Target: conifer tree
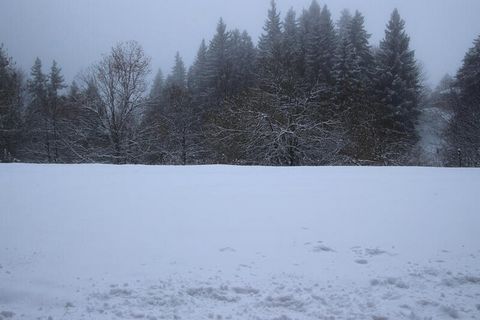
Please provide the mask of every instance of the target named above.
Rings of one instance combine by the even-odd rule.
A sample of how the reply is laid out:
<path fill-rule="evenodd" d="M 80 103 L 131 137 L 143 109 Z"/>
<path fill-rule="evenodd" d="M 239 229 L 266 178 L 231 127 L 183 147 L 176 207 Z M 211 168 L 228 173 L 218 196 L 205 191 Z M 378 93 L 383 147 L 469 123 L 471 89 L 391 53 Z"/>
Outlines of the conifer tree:
<path fill-rule="evenodd" d="M 333 86 L 333 71 L 335 56 L 336 46 L 337 42 L 334 24 L 331 18 L 331 14 L 327 6 L 324 6 L 320 15 L 319 25 L 320 29 L 319 46 L 318 58 L 319 66 L 319 77 L 320 85 L 325 86 L 327 90 L 331 90 Z"/>
<path fill-rule="evenodd" d="M 280 14 L 277 9 L 275 1 L 272 0 L 267 19 L 264 26 L 264 33 L 261 35 L 258 46 L 258 64 L 260 76 L 260 81 L 262 86 L 271 87 L 272 83 L 278 83 L 282 75 L 282 67 L 281 63 L 282 51 L 282 29 L 280 17 Z"/>
<path fill-rule="evenodd" d="M 321 22 L 321 8 L 316 0 L 313 0 L 307 12 L 305 10 L 302 19 L 303 44 L 305 52 L 305 77 L 312 87 L 317 83 L 320 74 L 321 64 L 320 54 L 321 50 Z"/>
<path fill-rule="evenodd" d="M 352 19 L 352 15 L 348 9 L 344 9 L 343 11 L 342 9 L 341 15 L 338 21 L 337 22 L 337 33 L 339 41 L 345 37 L 347 36 L 348 29 L 350 28 L 350 24 Z"/>
<path fill-rule="evenodd" d="M 229 49 L 228 55 L 229 63 L 231 66 L 231 75 L 228 85 L 228 91 L 233 95 L 238 95 L 253 87 L 255 82 L 255 74 L 256 70 L 255 68 L 256 52 L 251 38 L 246 31 L 241 32 L 237 29 L 231 32 L 228 49 Z"/>
<path fill-rule="evenodd" d="M 468 102 L 473 101 L 478 102 L 480 95 L 480 35 L 475 40 L 472 47 L 468 50 L 463 60 L 463 63 L 456 76 L 457 80 L 457 86 L 460 90 L 461 94 L 463 100 Z"/>
<path fill-rule="evenodd" d="M 194 140 L 195 131 L 197 127 L 195 111 L 191 106 L 190 97 L 187 86 L 187 77 L 185 65 L 179 53 L 177 52 L 171 74 L 167 78 L 164 93 L 164 100 L 166 104 L 166 109 L 164 115 L 167 125 L 167 136 L 165 140 L 167 155 L 167 161 L 170 163 L 186 165 L 191 159 L 192 155 L 190 154 Z"/>
<path fill-rule="evenodd" d="M 352 29 L 350 25 L 339 42 L 337 52 L 334 75 L 336 83 L 335 86 L 335 92 L 336 112 L 342 121 L 348 139 L 348 143 L 344 152 L 347 155 L 354 161 L 361 160 L 372 160 L 373 158 L 371 147 L 372 141 L 368 139 L 371 138 L 372 114 L 372 109 L 373 101 L 368 92 L 367 87 L 369 83 L 364 76 L 361 64 L 362 60 L 351 39 Z"/>
<path fill-rule="evenodd" d="M 189 89 L 192 94 L 192 98 L 195 105 L 200 105 L 204 94 L 206 89 L 206 78 L 207 56 L 207 47 L 204 39 L 203 39 L 197 52 L 195 60 L 192 66 L 190 67 L 188 75 L 188 85 Z"/>
<path fill-rule="evenodd" d="M 159 69 L 155 77 L 148 96 L 148 102 L 144 111 L 143 116 L 141 120 L 142 128 L 147 131 L 149 136 L 152 140 L 149 142 L 154 145 L 156 150 L 158 141 L 156 141 L 152 138 L 158 133 L 162 120 L 162 114 L 165 110 L 161 109 L 165 107 L 164 95 L 165 85 L 165 81 L 163 73 L 161 69 Z M 149 156 L 157 153 L 154 151 L 150 152 Z M 150 158 L 148 162 L 152 161 Z"/>
<path fill-rule="evenodd" d="M 43 161 L 52 162 L 51 137 L 50 128 L 47 115 L 48 113 L 48 84 L 46 75 L 42 72 L 42 61 L 37 57 L 31 69 L 31 74 L 27 84 L 30 101 L 28 108 L 27 125 L 29 129 L 29 139 L 30 144 L 29 148 L 30 152 L 34 154 L 36 159 Z M 38 140 L 42 141 L 42 148 L 37 148 Z"/>
<path fill-rule="evenodd" d="M 30 95 L 31 101 L 31 108 L 36 109 L 33 111 L 37 111 L 46 108 L 47 94 L 47 79 L 45 75 L 42 70 L 42 61 L 37 57 L 31 70 L 31 76 L 28 82 L 28 87 Z"/>
<path fill-rule="evenodd" d="M 164 78 L 163 73 L 161 69 L 159 69 L 155 77 L 150 91 L 149 98 L 154 101 L 156 102 L 159 98 L 161 96 L 164 85 Z"/>
<path fill-rule="evenodd" d="M 448 139 L 450 147 L 448 154 L 449 164 L 457 166 L 480 166 L 480 36 L 478 36 L 474 42 L 472 47 L 466 53 L 461 67 L 456 75 L 455 90 L 447 91 L 453 115 L 448 130 Z"/>
<path fill-rule="evenodd" d="M 283 24 L 284 26 L 284 30 L 282 47 L 283 57 L 282 61 L 284 77 L 287 81 L 292 80 L 293 85 L 297 88 L 291 88 L 291 90 L 299 89 L 301 86 L 300 79 L 302 76 L 303 65 L 301 49 L 300 29 L 296 17 L 295 10 L 291 9 L 287 13 Z"/>
<path fill-rule="evenodd" d="M 51 133 L 52 143 L 52 162 L 59 162 L 60 133 L 59 131 L 61 111 L 61 103 L 59 97 L 59 91 L 66 88 L 63 77 L 61 74 L 61 70 L 58 66 L 55 59 L 52 64 L 48 79 L 47 92 L 48 90 L 48 110 L 47 115 Z"/>
<path fill-rule="evenodd" d="M 385 38 L 381 41 L 377 56 L 377 77 L 379 94 L 383 107 L 378 115 L 382 143 L 378 152 L 384 158 L 392 159 L 405 157 L 418 138 L 415 127 L 417 121 L 420 92 L 420 84 L 419 73 L 415 57 L 414 51 L 410 49 L 410 39 L 405 30 L 405 23 L 395 8 L 385 31 Z"/>
<path fill-rule="evenodd" d="M 22 128 L 20 106 L 21 108 L 21 80 L 12 60 L 7 54 L 2 45 L 0 47 L 0 162 L 5 161 L 12 161 L 17 154 L 18 149 L 20 145 L 20 136 Z"/>
<path fill-rule="evenodd" d="M 368 34 L 365 28 L 364 23 L 364 18 L 362 14 L 358 11 L 356 11 L 350 22 L 350 25 L 348 31 L 348 35 L 349 41 L 355 51 L 358 58 L 358 62 L 360 70 L 361 75 L 361 79 L 368 88 L 369 84 L 372 80 L 373 75 L 374 71 L 374 59 L 371 47 L 369 43 L 370 34 Z"/>
<path fill-rule="evenodd" d="M 230 34 L 227 30 L 222 18 L 217 24 L 217 30 L 215 35 L 211 41 L 207 52 L 205 77 L 206 81 L 209 99 L 209 107 L 216 107 L 221 106 L 229 94 L 228 89 L 228 82 L 231 76 L 231 68 L 228 57 L 228 49 Z"/>

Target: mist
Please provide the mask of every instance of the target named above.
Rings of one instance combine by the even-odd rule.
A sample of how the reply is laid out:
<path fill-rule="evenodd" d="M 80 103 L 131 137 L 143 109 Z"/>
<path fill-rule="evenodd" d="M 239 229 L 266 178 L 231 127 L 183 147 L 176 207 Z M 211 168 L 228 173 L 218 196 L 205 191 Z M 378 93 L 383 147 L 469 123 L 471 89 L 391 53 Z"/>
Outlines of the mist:
<path fill-rule="evenodd" d="M 201 40 L 211 40 L 218 18 L 223 17 L 229 29 L 237 28 L 248 31 L 256 43 L 261 33 L 269 5 L 270 0 L 187 0 L 183 1 L 169 0 L 142 0 L 138 1 L 120 0 L 93 0 L 75 1 L 53 0 L 36 1 L 24 0 L 1 0 L 0 5 L 0 40 L 20 67 L 28 72 L 37 56 L 48 66 L 54 58 L 61 67 L 67 81 L 73 80 L 78 73 L 100 59 L 102 55 L 118 42 L 130 40 L 137 40 L 152 59 L 152 75 L 159 67 L 168 73 L 172 67 L 175 53 L 179 51 L 187 64 L 191 64 Z M 371 44 L 375 46 L 383 38 L 385 26 L 393 9 L 398 8 L 406 23 L 406 29 L 411 38 L 411 46 L 416 52 L 417 60 L 423 65 L 427 83 L 433 86 L 447 73 L 454 75 L 460 65 L 466 51 L 472 44 L 473 39 L 480 33 L 480 21 L 477 14 L 480 10 L 480 2 L 476 0 L 463 0 L 460 5 L 458 0 L 426 0 L 422 1 L 408 0 L 362 1 L 352 0 L 320 1 L 321 6 L 327 4 L 336 21 L 342 9 L 359 10 L 365 15 L 366 28 L 371 34 Z M 283 16 L 291 6 L 299 13 L 311 3 L 307 0 L 278 0 L 277 4 Z"/>

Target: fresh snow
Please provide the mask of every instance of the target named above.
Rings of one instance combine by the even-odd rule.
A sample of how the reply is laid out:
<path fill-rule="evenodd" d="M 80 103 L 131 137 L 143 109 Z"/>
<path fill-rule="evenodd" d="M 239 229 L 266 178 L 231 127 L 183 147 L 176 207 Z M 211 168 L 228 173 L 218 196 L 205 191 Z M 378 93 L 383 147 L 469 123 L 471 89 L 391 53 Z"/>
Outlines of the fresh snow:
<path fill-rule="evenodd" d="M 264 319 L 268 320 L 321 319 L 480 319 L 480 169 L 390 168 L 274 168 L 215 166 L 191 167 L 164 167 L 85 165 L 38 165 L 0 164 L 0 320 L 33 319 Z"/>

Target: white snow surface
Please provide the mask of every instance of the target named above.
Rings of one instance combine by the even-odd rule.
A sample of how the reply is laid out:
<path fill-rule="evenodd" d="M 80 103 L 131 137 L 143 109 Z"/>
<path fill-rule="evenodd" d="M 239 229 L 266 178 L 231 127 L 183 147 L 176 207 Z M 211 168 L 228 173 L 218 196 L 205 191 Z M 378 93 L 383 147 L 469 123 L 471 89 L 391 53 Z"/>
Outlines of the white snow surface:
<path fill-rule="evenodd" d="M 0 168 L 0 320 L 33 319 L 215 319 L 256 319 L 277 320 L 310 319 L 480 319 L 480 169 L 390 168 L 278 168 L 215 166 L 185 167 L 112 166 L 104 165 L 43 165 L 3 164 Z"/>

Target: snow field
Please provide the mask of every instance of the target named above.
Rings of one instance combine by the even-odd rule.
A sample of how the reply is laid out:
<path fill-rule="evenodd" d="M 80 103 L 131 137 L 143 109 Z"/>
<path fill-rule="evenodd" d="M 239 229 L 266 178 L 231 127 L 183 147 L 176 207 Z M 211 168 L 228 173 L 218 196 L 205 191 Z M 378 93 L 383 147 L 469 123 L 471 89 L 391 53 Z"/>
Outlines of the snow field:
<path fill-rule="evenodd" d="M 320 319 L 480 319 L 480 171 L 475 169 L 388 168 L 274 168 L 215 166 L 193 167 L 163 167 L 88 165 L 61 166 L 11 164 L 0 166 L 0 319 L 265 319 L 269 320 Z"/>

